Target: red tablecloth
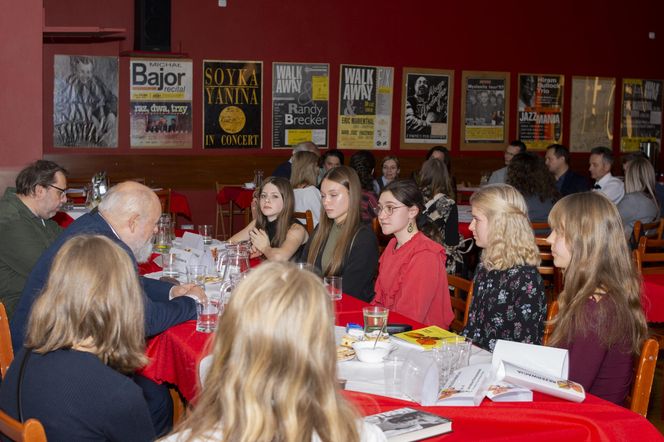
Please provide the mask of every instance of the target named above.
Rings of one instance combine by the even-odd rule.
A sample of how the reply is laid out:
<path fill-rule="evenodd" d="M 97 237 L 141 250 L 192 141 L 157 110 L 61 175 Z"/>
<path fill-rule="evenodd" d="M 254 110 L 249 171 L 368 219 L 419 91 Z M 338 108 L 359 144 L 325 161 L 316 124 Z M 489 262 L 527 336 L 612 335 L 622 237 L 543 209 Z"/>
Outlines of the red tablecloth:
<path fill-rule="evenodd" d="M 229 203 L 231 201 L 235 203 L 241 209 L 250 208 L 253 197 L 254 189 L 247 189 L 241 186 L 225 186 L 217 193 L 217 202 L 221 205 Z"/>
<path fill-rule="evenodd" d="M 459 233 L 463 235 L 464 239 L 471 238 L 473 237 L 472 233 L 469 229 L 469 227 L 470 223 L 460 222 L 458 224 L 458 229 Z"/>
<path fill-rule="evenodd" d="M 643 291 L 642 302 L 646 316 L 648 322 L 664 322 L 664 275 L 643 275 Z"/>

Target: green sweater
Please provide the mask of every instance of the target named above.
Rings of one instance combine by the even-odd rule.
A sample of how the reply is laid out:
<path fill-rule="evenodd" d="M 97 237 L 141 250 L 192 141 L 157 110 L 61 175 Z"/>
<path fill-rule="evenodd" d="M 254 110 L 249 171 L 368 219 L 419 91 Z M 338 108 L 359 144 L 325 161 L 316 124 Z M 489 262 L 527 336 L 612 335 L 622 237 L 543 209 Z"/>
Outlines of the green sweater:
<path fill-rule="evenodd" d="M 7 188 L 3 196 L 0 200 L 0 299 L 4 304 L 10 319 L 24 287 L 27 278 L 36 262 L 41 255 L 59 235 L 62 229 L 52 220 L 43 220 L 34 214 L 16 195 L 14 188 Z"/>

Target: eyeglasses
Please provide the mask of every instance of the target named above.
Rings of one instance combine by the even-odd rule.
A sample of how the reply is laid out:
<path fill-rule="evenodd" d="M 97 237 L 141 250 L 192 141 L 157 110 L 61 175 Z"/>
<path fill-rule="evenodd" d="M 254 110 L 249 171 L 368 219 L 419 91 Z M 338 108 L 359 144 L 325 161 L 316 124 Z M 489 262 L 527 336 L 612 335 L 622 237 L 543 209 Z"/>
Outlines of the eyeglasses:
<path fill-rule="evenodd" d="M 53 188 L 59 191 L 61 197 L 66 194 L 66 189 L 63 189 L 57 186 L 50 184 L 48 184 L 48 186 Z"/>
<path fill-rule="evenodd" d="M 378 205 L 373 207 L 372 208 L 373 212 L 378 216 L 384 211 L 387 216 L 391 216 L 392 215 L 394 210 L 399 208 L 408 207 L 404 205 L 400 206 L 387 205 L 385 206 Z"/>

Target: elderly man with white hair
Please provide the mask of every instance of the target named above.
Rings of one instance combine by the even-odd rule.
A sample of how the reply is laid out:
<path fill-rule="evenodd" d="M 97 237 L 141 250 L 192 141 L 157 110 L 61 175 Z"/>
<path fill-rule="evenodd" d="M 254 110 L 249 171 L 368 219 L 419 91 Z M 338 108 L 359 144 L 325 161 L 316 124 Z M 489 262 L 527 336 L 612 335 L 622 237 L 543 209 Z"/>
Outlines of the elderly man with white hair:
<path fill-rule="evenodd" d="M 290 179 L 292 167 L 293 156 L 297 153 L 303 151 L 309 151 L 314 153 L 320 157 L 320 152 L 316 144 L 310 141 L 306 141 L 298 144 L 293 148 L 292 155 L 288 160 L 282 163 L 273 171 L 272 176 L 284 177 L 285 178 Z"/>
<path fill-rule="evenodd" d="M 69 226 L 39 258 L 28 278 L 11 323 L 12 339 L 15 351 L 21 348 L 31 307 L 47 280 L 53 259 L 66 240 L 73 236 L 84 234 L 94 234 L 103 235 L 114 241 L 124 249 L 134 261 L 144 262 L 149 259 L 152 249 L 152 240 L 161 211 L 159 199 L 151 189 L 136 182 L 123 182 L 110 189 L 96 210 L 82 216 Z M 205 299 L 205 294 L 201 289 L 190 284 L 177 286 L 161 281 L 140 277 L 145 294 L 145 328 L 147 336 L 153 336 L 172 326 L 196 317 L 196 298 Z M 156 422 L 168 418 L 168 411 L 162 412 L 163 407 L 169 406 L 162 403 L 155 405 L 150 403 L 151 399 L 146 391 L 146 398 L 155 423 L 155 429 L 158 435 L 169 427 L 168 422 Z M 144 378 L 139 382 L 137 375 L 137 382 L 145 389 Z M 155 408 L 159 413 L 161 417 L 155 418 Z M 77 272 L 74 267 L 70 272 Z M 157 387 L 153 384 L 147 388 Z"/>

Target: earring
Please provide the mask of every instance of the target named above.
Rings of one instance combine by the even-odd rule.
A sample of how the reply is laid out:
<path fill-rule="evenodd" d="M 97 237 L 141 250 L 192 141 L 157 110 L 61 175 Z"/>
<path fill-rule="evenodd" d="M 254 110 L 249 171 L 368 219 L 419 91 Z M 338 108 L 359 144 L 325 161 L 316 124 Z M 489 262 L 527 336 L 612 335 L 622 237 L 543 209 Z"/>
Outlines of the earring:
<path fill-rule="evenodd" d="M 407 229 L 407 231 L 408 233 L 412 233 L 414 229 L 413 224 L 409 222 Z"/>

